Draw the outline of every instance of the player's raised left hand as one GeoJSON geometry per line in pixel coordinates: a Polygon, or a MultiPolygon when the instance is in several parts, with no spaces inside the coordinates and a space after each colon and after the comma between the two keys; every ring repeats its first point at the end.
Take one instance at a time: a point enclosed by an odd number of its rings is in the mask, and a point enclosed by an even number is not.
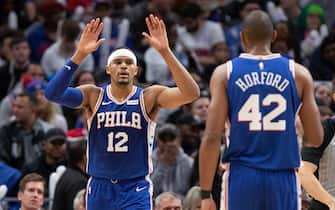
{"type": "Polygon", "coordinates": [[[151,14],[146,19],[146,23],[149,33],[143,32],[142,34],[150,44],[152,46],[157,50],[160,52],[169,49],[169,45],[167,35],[166,28],[164,23],[163,20],[159,19],[158,17],[151,14]]]}

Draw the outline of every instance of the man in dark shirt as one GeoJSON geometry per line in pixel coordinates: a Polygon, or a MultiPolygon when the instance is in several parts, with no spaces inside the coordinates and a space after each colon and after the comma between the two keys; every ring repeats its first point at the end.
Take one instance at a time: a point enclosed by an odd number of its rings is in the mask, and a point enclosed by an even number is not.
{"type": "Polygon", "coordinates": [[[20,79],[22,74],[26,71],[29,63],[30,49],[27,40],[23,37],[14,37],[11,42],[10,45],[10,49],[12,57],[11,61],[7,64],[4,66],[0,68],[0,76],[1,80],[0,85],[0,100],[13,90],[20,79]]]}
{"type": "Polygon", "coordinates": [[[69,139],[66,146],[66,153],[68,162],[68,166],[63,174],[60,178],[56,185],[53,203],[52,210],[73,210],[73,201],[76,195],[80,190],[85,188],[87,184],[88,176],[85,172],[87,159],[86,158],[86,151],[87,143],[86,138],[82,137],[83,138],[73,140],[69,139]]]}

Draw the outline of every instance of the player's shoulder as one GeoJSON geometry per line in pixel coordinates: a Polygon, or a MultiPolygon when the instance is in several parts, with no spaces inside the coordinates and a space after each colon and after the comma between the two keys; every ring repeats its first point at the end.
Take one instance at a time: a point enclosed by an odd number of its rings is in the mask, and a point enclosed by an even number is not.
{"type": "Polygon", "coordinates": [[[305,82],[309,83],[313,81],[313,80],[309,71],[306,67],[301,64],[297,63],[292,60],[291,62],[293,62],[295,75],[296,80],[303,82],[305,82]]]}

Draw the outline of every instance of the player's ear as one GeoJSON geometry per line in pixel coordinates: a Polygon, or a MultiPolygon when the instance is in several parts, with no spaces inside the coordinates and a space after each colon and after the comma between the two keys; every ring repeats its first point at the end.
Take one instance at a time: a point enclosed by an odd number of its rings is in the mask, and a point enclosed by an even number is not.
{"type": "Polygon", "coordinates": [[[332,95],[332,99],[335,103],[335,93],[333,93],[332,95]]]}
{"type": "Polygon", "coordinates": [[[242,47],[245,52],[247,52],[247,43],[246,38],[243,31],[241,31],[240,34],[240,38],[242,47]]]}
{"type": "Polygon", "coordinates": [[[110,74],[111,69],[110,68],[107,64],[106,67],[106,73],[109,74],[110,74]]]}
{"type": "Polygon", "coordinates": [[[134,76],[138,76],[139,71],[139,67],[137,65],[135,68],[134,76]]]}
{"type": "Polygon", "coordinates": [[[277,31],[275,30],[273,30],[272,34],[272,38],[271,42],[274,42],[276,40],[277,36],[277,31]]]}

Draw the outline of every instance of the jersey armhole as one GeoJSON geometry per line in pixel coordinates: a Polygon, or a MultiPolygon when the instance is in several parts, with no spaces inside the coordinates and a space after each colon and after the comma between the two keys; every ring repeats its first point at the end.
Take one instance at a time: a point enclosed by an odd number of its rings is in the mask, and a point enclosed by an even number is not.
{"type": "Polygon", "coordinates": [[[148,123],[151,123],[155,121],[151,120],[146,110],[144,100],[144,94],[143,96],[144,91],[143,90],[140,94],[140,106],[144,117],[148,123]]]}
{"type": "Polygon", "coordinates": [[[290,59],[289,62],[289,68],[292,74],[293,78],[295,78],[295,61],[294,61],[290,59]]]}
{"type": "Polygon", "coordinates": [[[233,69],[232,68],[232,61],[230,60],[229,62],[228,60],[226,64],[227,68],[227,80],[229,80],[231,74],[233,69]]]}
{"type": "Polygon", "coordinates": [[[103,98],[104,93],[104,89],[103,88],[99,88],[100,90],[100,92],[94,108],[94,110],[92,110],[92,114],[87,120],[87,125],[89,131],[90,129],[92,120],[94,117],[97,111],[98,110],[103,98]]]}

